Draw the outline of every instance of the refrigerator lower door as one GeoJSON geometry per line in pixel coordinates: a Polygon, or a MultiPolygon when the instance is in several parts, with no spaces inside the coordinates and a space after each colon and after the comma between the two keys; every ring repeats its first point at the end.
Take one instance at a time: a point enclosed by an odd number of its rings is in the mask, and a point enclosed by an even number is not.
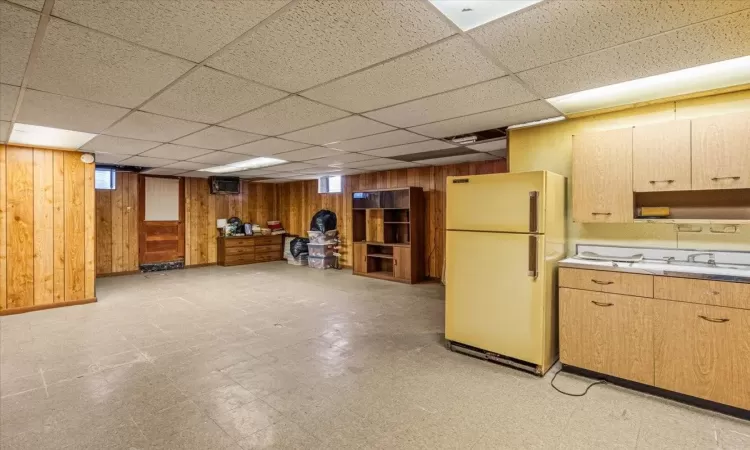
{"type": "Polygon", "coordinates": [[[446,339],[539,365],[542,364],[544,311],[543,301],[545,292],[544,236],[504,233],[448,231],[446,239],[446,339]]]}

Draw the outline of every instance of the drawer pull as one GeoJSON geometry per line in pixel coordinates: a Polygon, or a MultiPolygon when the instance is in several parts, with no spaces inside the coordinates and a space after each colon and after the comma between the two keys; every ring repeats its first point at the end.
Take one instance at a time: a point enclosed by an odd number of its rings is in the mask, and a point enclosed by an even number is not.
{"type": "Polygon", "coordinates": [[[590,302],[597,306],[604,307],[614,306],[613,305],[613,303],[605,303],[594,301],[593,300],[590,302]]]}
{"type": "Polygon", "coordinates": [[[727,176],[725,177],[714,177],[710,179],[713,181],[717,181],[725,179],[740,180],[741,177],[739,176],[727,176]]]}
{"type": "Polygon", "coordinates": [[[591,212],[591,215],[600,215],[609,216],[613,214],[610,212],[591,212]]]}
{"type": "Polygon", "coordinates": [[[649,182],[650,184],[663,183],[671,184],[675,182],[675,180],[650,180],[649,182]]]}
{"type": "Polygon", "coordinates": [[[720,295],[720,292],[718,291],[711,291],[710,293],[713,295],[720,295]]]}
{"type": "Polygon", "coordinates": [[[724,323],[729,321],[731,319],[725,318],[712,318],[702,315],[698,315],[698,317],[704,320],[715,323],[724,323]]]}
{"type": "Polygon", "coordinates": [[[599,285],[610,285],[615,283],[612,281],[602,281],[594,279],[591,279],[592,282],[599,285]]]}

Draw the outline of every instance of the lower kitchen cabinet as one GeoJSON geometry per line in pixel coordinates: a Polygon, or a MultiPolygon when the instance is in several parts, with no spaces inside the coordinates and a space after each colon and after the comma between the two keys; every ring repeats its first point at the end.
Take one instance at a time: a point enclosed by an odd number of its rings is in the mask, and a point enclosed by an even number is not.
{"type": "Polygon", "coordinates": [[[652,300],[644,298],[574,289],[561,288],[559,292],[560,322],[560,360],[566,364],[650,385],[654,385],[653,321],[652,300]]]}
{"type": "Polygon", "coordinates": [[[655,386],[744,409],[750,409],[750,310],[720,307],[653,299],[654,304],[655,386]]]}

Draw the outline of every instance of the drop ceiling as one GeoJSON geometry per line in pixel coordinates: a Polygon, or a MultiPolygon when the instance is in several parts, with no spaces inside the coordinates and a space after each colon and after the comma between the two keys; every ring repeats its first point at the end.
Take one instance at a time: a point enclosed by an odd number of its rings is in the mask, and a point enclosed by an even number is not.
{"type": "Polygon", "coordinates": [[[553,0],[516,2],[523,8],[498,18],[484,20],[477,8],[466,32],[446,18],[430,0],[292,0],[182,1],[0,0],[0,141],[5,141],[14,122],[98,134],[80,150],[95,153],[97,163],[142,166],[164,175],[209,176],[199,170],[264,156],[288,160],[287,164],[255,170],[239,170],[232,175],[269,182],[310,177],[483,160],[505,155],[505,141],[461,147],[447,141],[447,137],[561,116],[561,112],[544,99],[733,58],[750,55],[750,0],[729,0],[718,2],[686,0],[639,1],[553,0]]]}

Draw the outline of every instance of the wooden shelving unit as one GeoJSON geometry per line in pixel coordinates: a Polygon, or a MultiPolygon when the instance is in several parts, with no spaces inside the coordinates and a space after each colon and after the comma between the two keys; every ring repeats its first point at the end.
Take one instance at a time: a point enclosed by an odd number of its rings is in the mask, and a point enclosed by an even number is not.
{"type": "Polygon", "coordinates": [[[422,189],[417,187],[359,191],[352,193],[353,255],[353,272],[357,275],[408,283],[420,282],[424,275],[422,245],[424,223],[423,214],[424,206],[422,189]]]}

